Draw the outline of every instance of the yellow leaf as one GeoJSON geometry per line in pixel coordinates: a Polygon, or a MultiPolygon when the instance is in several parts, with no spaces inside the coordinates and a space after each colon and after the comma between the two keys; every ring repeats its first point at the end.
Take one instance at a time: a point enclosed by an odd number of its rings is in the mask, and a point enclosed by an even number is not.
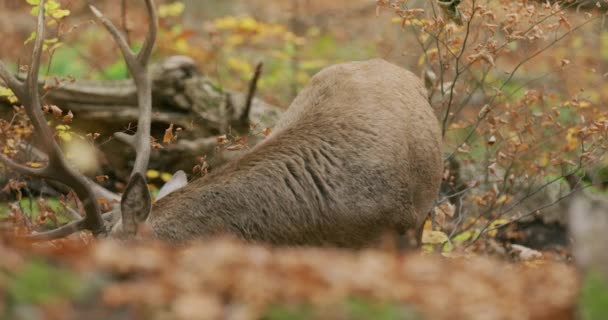
{"type": "Polygon", "coordinates": [[[1,86],[0,87],[0,97],[6,97],[4,98],[8,99],[9,103],[16,103],[18,100],[16,96],[14,95],[13,91],[8,88],[1,86]]]}
{"type": "Polygon", "coordinates": [[[164,172],[160,175],[160,177],[163,182],[167,182],[171,179],[172,175],[172,174],[164,172]]]}
{"type": "Polygon", "coordinates": [[[243,74],[244,75],[250,75],[254,72],[253,71],[252,67],[246,62],[242,60],[236,58],[230,57],[227,62],[229,67],[236,71],[243,74]]]}
{"type": "Polygon", "coordinates": [[[158,14],[160,18],[175,17],[176,17],[182,14],[185,8],[185,6],[182,2],[178,1],[175,2],[167,4],[163,4],[158,7],[158,14]]]}
{"type": "Polygon", "coordinates": [[[70,142],[73,138],[72,134],[70,132],[66,131],[58,131],[58,133],[57,133],[60,139],[66,142],[70,142]]]}
{"type": "MultiPolygon", "coordinates": [[[[492,229],[502,225],[506,224],[510,222],[510,220],[506,219],[496,219],[490,224],[489,228],[492,229]]],[[[497,233],[497,230],[495,229],[487,232],[488,235],[492,237],[495,237],[497,233]]]]}
{"type": "Polygon", "coordinates": [[[39,168],[44,166],[44,164],[40,162],[27,162],[26,164],[30,167],[35,168],[39,168]]]}
{"type": "Polygon", "coordinates": [[[225,42],[226,44],[226,46],[231,47],[237,46],[243,43],[245,39],[241,34],[233,34],[229,36],[228,36],[225,42]]]}
{"type": "Polygon", "coordinates": [[[59,9],[60,5],[57,1],[51,0],[50,0],[45,3],[45,10],[48,12],[52,12],[58,9],[59,9]]]}
{"type": "Polygon", "coordinates": [[[241,20],[239,24],[239,28],[250,31],[255,31],[257,30],[258,24],[256,20],[250,17],[246,17],[242,19],[241,20]]]}
{"type": "Polygon", "coordinates": [[[567,151],[571,151],[576,149],[579,145],[579,141],[577,136],[578,130],[577,128],[569,128],[566,133],[566,147],[567,151]]]}
{"type": "Polygon", "coordinates": [[[316,60],[306,60],[301,62],[299,66],[300,68],[305,70],[318,69],[323,67],[327,65],[327,62],[323,60],[319,59],[314,59],[316,60]]]}
{"type": "Polygon", "coordinates": [[[156,170],[154,170],[150,169],[152,170],[147,170],[146,174],[147,178],[152,179],[154,179],[160,177],[160,172],[156,170]]]}
{"type": "Polygon", "coordinates": [[[36,31],[32,32],[28,38],[24,41],[24,44],[27,44],[35,39],[36,35],[36,31]]]}
{"type": "Polygon", "coordinates": [[[473,234],[471,231],[465,231],[453,237],[452,241],[457,243],[458,242],[463,242],[468,240],[472,238],[473,234]]]}
{"type": "Polygon", "coordinates": [[[438,231],[432,230],[434,231],[426,231],[426,229],[423,233],[422,239],[422,243],[425,244],[441,244],[447,241],[448,237],[444,232],[438,231]]]}
{"type": "Polygon", "coordinates": [[[424,244],[421,247],[422,251],[425,252],[433,252],[434,250],[433,246],[432,245],[424,244]]]}
{"type": "Polygon", "coordinates": [[[511,201],[512,196],[508,195],[502,195],[497,199],[496,204],[500,205],[508,203],[511,201]]]}
{"type": "Polygon", "coordinates": [[[227,16],[229,17],[225,17],[217,19],[214,22],[215,27],[219,29],[231,29],[235,28],[238,24],[238,22],[236,18],[232,16],[227,16]]]}
{"type": "Polygon", "coordinates": [[[52,10],[51,16],[56,19],[60,19],[69,15],[70,15],[70,11],[66,9],[58,9],[53,11],[52,10]]]}
{"type": "Polygon", "coordinates": [[[418,65],[420,66],[424,64],[426,58],[426,54],[422,53],[424,54],[421,54],[418,60],[418,65]]]}
{"type": "Polygon", "coordinates": [[[178,38],[180,39],[175,40],[174,45],[175,50],[178,52],[186,54],[187,53],[192,50],[187,40],[183,38],[178,38]]]}
{"type": "Polygon", "coordinates": [[[580,101],[578,105],[579,105],[580,108],[587,108],[591,106],[591,103],[587,101],[580,101]]]}

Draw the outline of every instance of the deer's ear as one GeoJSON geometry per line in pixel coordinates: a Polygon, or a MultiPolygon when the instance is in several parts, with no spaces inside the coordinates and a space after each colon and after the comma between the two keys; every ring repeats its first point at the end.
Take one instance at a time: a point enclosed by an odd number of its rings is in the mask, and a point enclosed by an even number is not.
{"type": "Polygon", "coordinates": [[[175,172],[171,179],[164,184],[161,188],[156,197],[156,201],[179,189],[187,185],[187,177],[184,171],[180,170],[175,172]]]}
{"type": "Polygon", "coordinates": [[[121,210],[123,230],[129,233],[136,233],[138,224],[145,222],[151,211],[151,196],[144,176],[140,173],[135,173],[131,178],[121,200],[121,210]]]}

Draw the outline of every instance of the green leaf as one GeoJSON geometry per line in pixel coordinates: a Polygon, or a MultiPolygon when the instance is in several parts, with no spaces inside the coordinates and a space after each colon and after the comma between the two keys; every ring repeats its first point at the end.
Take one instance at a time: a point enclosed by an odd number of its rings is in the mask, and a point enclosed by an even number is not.
{"type": "Polygon", "coordinates": [[[465,231],[457,235],[452,238],[452,241],[457,243],[466,241],[472,238],[473,234],[471,231],[465,231]]]}
{"type": "Polygon", "coordinates": [[[47,12],[51,12],[60,8],[60,4],[57,2],[52,0],[45,3],[45,8],[47,12]]]}
{"type": "Polygon", "coordinates": [[[109,79],[113,80],[118,79],[124,79],[127,77],[128,73],[126,65],[124,61],[125,60],[120,59],[116,61],[116,62],[109,66],[104,69],[104,73],[108,78],[109,79]]]}
{"type": "Polygon", "coordinates": [[[425,252],[434,252],[434,248],[433,245],[428,244],[424,244],[421,246],[421,250],[425,252]]]}
{"type": "Polygon", "coordinates": [[[33,7],[30,12],[31,15],[34,16],[38,16],[39,12],[39,6],[35,6],[37,7],[33,7]]]}
{"type": "Polygon", "coordinates": [[[60,9],[53,11],[51,14],[52,17],[56,19],[60,19],[65,17],[69,15],[70,15],[71,12],[69,10],[65,9],[60,9]]]}
{"type": "Polygon", "coordinates": [[[443,245],[442,250],[442,252],[445,253],[451,252],[454,248],[454,246],[451,242],[447,242],[443,245]]]}
{"type": "Polygon", "coordinates": [[[14,93],[11,89],[1,86],[0,87],[0,97],[5,97],[11,103],[16,103],[18,100],[14,93]]]}
{"type": "Polygon", "coordinates": [[[32,41],[36,38],[36,33],[37,35],[36,31],[33,31],[30,35],[25,41],[24,44],[27,44],[32,41]]]}
{"type": "Polygon", "coordinates": [[[159,17],[163,18],[170,17],[176,17],[180,15],[181,15],[185,8],[185,5],[181,2],[177,1],[169,4],[164,4],[159,6],[158,9],[158,13],[159,17]]]}
{"type": "Polygon", "coordinates": [[[423,233],[422,242],[424,244],[441,244],[447,241],[448,237],[445,233],[440,231],[433,230],[431,231],[425,232],[423,233]]]}
{"type": "Polygon", "coordinates": [[[604,60],[608,60],[608,32],[604,30],[604,31],[601,32],[600,39],[600,48],[599,53],[602,59],[604,60]]]}
{"type": "Polygon", "coordinates": [[[55,44],[49,48],[49,51],[53,51],[61,47],[62,45],[63,47],[63,43],[57,43],[55,44]]]}

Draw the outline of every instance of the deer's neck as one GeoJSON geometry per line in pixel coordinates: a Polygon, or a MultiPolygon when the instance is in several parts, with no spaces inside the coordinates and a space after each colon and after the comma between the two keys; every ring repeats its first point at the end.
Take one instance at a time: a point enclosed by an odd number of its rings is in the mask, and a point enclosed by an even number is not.
{"type": "Polygon", "coordinates": [[[324,224],[325,217],[321,214],[332,204],[332,185],[327,179],[335,167],[339,166],[339,159],[334,156],[330,145],[310,147],[311,141],[309,140],[304,144],[293,143],[289,144],[267,141],[254,152],[249,153],[219,169],[207,177],[195,181],[158,202],[153,209],[150,221],[156,235],[160,238],[171,240],[183,240],[226,232],[248,240],[259,240],[284,243],[322,243],[325,236],[319,232],[319,226],[324,224]]]}

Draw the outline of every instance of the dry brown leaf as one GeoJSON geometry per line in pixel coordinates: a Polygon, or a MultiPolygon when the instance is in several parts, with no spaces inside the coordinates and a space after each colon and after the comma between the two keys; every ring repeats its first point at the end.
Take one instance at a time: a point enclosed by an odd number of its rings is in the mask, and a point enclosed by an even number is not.
{"type": "Polygon", "coordinates": [[[74,117],[74,116],[71,110],[69,110],[67,114],[64,116],[62,120],[64,123],[68,123],[72,121],[74,117]]]}
{"type": "Polygon", "coordinates": [[[173,123],[170,123],[169,127],[166,129],[163,138],[163,143],[167,144],[173,142],[175,139],[175,137],[173,133],[173,123]]]}

